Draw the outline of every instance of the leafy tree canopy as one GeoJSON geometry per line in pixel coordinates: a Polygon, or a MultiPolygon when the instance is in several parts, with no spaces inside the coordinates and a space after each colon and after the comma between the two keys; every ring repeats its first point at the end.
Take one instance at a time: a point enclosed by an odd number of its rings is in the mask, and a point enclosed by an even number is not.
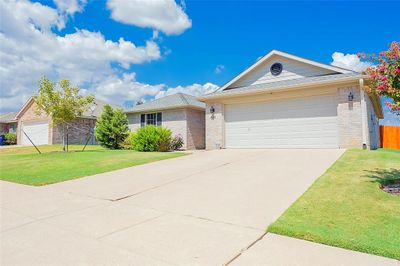
{"type": "Polygon", "coordinates": [[[400,115],[400,42],[394,41],[389,46],[389,50],[380,52],[378,56],[374,55],[368,55],[361,53],[358,54],[359,57],[373,62],[375,65],[366,69],[366,72],[370,77],[365,86],[366,90],[379,96],[386,96],[392,99],[394,101],[385,103],[393,113],[400,115]]]}
{"type": "Polygon", "coordinates": [[[75,87],[71,85],[69,80],[61,80],[57,82],[50,81],[48,78],[44,77],[38,81],[38,95],[33,97],[36,104],[36,113],[40,114],[43,112],[52,117],[52,121],[54,125],[62,124],[73,120],[84,113],[94,101],[94,95],[84,96],[79,94],[80,90],[79,87],[75,87]]]}

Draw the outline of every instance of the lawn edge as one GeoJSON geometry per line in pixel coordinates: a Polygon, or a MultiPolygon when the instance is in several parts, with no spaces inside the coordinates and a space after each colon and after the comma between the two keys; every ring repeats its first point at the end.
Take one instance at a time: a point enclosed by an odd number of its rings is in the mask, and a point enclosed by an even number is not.
{"type": "MultiPolygon", "coordinates": [[[[340,159],[349,151],[355,149],[346,149],[346,151],[327,169],[305,190],[286,210],[272,223],[267,227],[266,232],[294,238],[311,242],[349,250],[365,253],[365,254],[376,255],[387,258],[396,260],[400,262],[400,254],[398,255],[389,253],[389,255],[383,251],[378,250],[378,251],[374,248],[371,250],[364,246],[355,244],[348,241],[344,241],[342,242],[329,239],[324,239],[310,232],[294,232],[290,228],[277,224],[280,219],[286,214],[288,210],[294,206],[314,185],[322,177],[332,168],[333,168],[340,159]]],[[[384,149],[384,150],[395,151],[397,152],[397,150],[384,149]]]]}
{"type": "Polygon", "coordinates": [[[400,261],[400,253],[399,255],[388,253],[382,250],[376,250],[376,248],[363,245],[358,245],[354,243],[347,241],[338,241],[331,239],[325,239],[318,236],[309,232],[294,232],[288,228],[284,226],[275,225],[275,222],[268,226],[267,231],[268,233],[272,233],[280,235],[308,241],[315,243],[322,244],[334,247],[355,251],[360,252],[371,255],[375,255],[395,260],[400,261]]]}
{"type": "Polygon", "coordinates": [[[124,169],[137,166],[144,165],[157,162],[160,161],[172,159],[181,157],[193,154],[194,153],[189,152],[179,151],[170,152],[173,153],[178,154],[177,156],[173,157],[169,157],[143,163],[124,167],[106,171],[104,171],[88,175],[79,176],[64,180],[58,181],[59,182],[54,182],[43,184],[32,184],[21,182],[17,182],[6,179],[4,179],[0,178],[1,181],[15,184],[24,185],[32,187],[43,187],[61,183],[78,179],[96,175],[124,169]]]}

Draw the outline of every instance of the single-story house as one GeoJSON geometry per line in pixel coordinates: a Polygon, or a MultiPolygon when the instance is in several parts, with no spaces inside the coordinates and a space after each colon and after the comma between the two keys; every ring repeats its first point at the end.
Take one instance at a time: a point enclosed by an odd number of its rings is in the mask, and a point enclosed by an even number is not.
{"type": "Polygon", "coordinates": [[[233,148],[360,148],[374,149],[379,147],[379,119],[384,117],[379,98],[363,90],[363,85],[368,76],[349,70],[317,62],[279,51],[273,50],[216,91],[210,94],[197,98],[206,104],[206,149],[233,148]]]}
{"type": "Polygon", "coordinates": [[[0,117],[0,133],[16,133],[17,127],[17,125],[16,112],[8,112],[10,113],[1,114],[0,117]]]}
{"type": "Polygon", "coordinates": [[[138,128],[147,125],[163,126],[170,129],[172,132],[173,137],[179,135],[183,138],[184,144],[183,149],[205,149],[205,104],[199,101],[193,96],[181,93],[177,93],[175,94],[166,96],[152,101],[137,105],[131,109],[126,110],[130,130],[134,131],[138,128]]]}
{"type": "MultiPolygon", "coordinates": [[[[35,107],[36,105],[34,100],[31,96],[16,115],[17,123],[17,144],[22,145],[32,145],[30,139],[35,145],[54,144],[60,144],[63,142],[62,137],[62,128],[60,125],[53,127],[51,117],[43,113],[39,115],[35,112],[35,107]]],[[[89,109],[76,119],[67,125],[68,139],[68,144],[85,144],[88,138],[90,137],[89,144],[95,144],[93,133],[97,117],[101,114],[106,103],[95,98],[93,105],[89,107],[89,109]]]]}

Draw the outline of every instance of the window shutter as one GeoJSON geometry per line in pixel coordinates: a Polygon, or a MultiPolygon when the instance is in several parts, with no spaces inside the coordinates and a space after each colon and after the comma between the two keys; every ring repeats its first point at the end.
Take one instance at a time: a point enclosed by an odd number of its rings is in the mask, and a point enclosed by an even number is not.
{"type": "Polygon", "coordinates": [[[157,114],[157,126],[161,126],[162,124],[162,113],[160,112],[158,113],[157,114]]]}
{"type": "Polygon", "coordinates": [[[141,114],[141,125],[142,127],[145,126],[145,114],[141,114]]]}

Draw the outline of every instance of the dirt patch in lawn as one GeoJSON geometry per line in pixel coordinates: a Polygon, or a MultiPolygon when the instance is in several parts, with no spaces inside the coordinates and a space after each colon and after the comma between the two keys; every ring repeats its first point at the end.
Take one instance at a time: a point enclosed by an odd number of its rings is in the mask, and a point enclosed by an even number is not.
{"type": "Polygon", "coordinates": [[[396,182],[396,183],[384,185],[381,186],[381,189],[386,192],[394,195],[400,196],[400,182],[396,182]]]}

